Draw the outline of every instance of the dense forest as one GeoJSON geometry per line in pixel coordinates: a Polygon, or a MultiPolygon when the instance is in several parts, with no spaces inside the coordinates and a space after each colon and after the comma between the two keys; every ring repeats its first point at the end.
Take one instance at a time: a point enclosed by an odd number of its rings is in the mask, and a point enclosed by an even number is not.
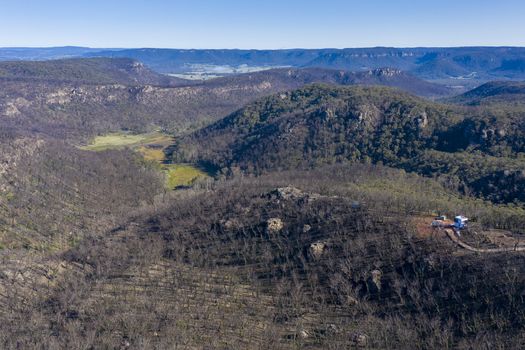
{"type": "Polygon", "coordinates": [[[279,169],[291,169],[345,162],[381,163],[426,175],[439,177],[450,184],[455,184],[458,190],[488,197],[497,202],[523,201],[524,169],[524,129],[522,114],[504,110],[476,110],[433,103],[390,89],[375,87],[336,87],[324,85],[313,85],[305,88],[276,95],[260,100],[211,125],[183,138],[171,149],[174,159],[208,163],[227,174],[238,169],[252,174],[279,169]]]}

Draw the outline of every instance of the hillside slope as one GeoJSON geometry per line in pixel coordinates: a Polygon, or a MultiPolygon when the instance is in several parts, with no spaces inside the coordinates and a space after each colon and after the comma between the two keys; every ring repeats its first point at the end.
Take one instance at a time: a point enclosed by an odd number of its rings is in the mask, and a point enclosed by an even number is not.
{"type": "MultiPolygon", "coordinates": [[[[357,348],[374,349],[397,348],[431,349],[484,347],[488,342],[515,349],[524,340],[520,332],[524,320],[524,256],[519,254],[480,255],[458,252],[453,244],[439,236],[421,237],[411,223],[417,215],[437,209],[446,214],[462,210],[468,215],[488,219],[483,224],[505,223],[512,230],[523,226],[523,213],[513,220],[511,215],[518,210],[458,197],[432,180],[383,167],[363,166],[332,166],[308,172],[284,172],[256,178],[240,178],[215,184],[212,188],[185,192],[145,209],[104,234],[86,240],[55,258],[65,266],[58,284],[35,285],[35,297],[29,300],[12,299],[10,305],[0,310],[0,325],[0,343],[3,348],[19,347],[100,348],[154,348],[330,349],[357,348]]],[[[15,280],[6,279],[13,294],[21,291],[15,280]]],[[[476,234],[464,231],[464,237],[476,234]]]]}
{"type": "MultiPolygon", "coordinates": [[[[17,135],[2,128],[0,150],[0,279],[0,319],[2,324],[25,324],[25,322],[15,322],[11,317],[38,298],[48,295],[43,291],[59,282],[66,266],[58,256],[85,239],[89,240],[113,228],[118,222],[126,221],[127,214],[154,201],[155,196],[163,193],[163,178],[154,170],[144,164],[130,151],[116,151],[101,153],[84,152],[61,141],[37,138],[32,135],[17,135]]],[[[0,336],[1,348],[12,348],[5,344],[5,328],[0,336]]]]}
{"type": "Polygon", "coordinates": [[[182,81],[155,73],[133,60],[98,58],[31,62],[0,62],[0,115],[4,116],[3,125],[57,137],[82,140],[93,135],[126,129],[136,132],[143,132],[158,128],[174,133],[185,132],[219,119],[257,99],[274,93],[298,88],[312,82],[326,82],[336,84],[377,84],[395,86],[425,96],[442,97],[450,92],[448,88],[425,82],[402,72],[386,69],[356,73],[332,70],[314,69],[296,69],[274,70],[240,75],[199,83],[182,81]]]}
{"type": "Polygon", "coordinates": [[[482,85],[461,95],[445,100],[445,101],[453,103],[476,106],[474,105],[483,105],[500,104],[510,106],[518,104],[524,105],[525,101],[525,82],[493,81],[482,85]]]}
{"type": "Polygon", "coordinates": [[[191,83],[182,79],[167,76],[154,72],[139,62],[128,58],[119,58],[115,59],[107,58],[77,58],[75,59],[66,59],[42,61],[10,61],[0,62],[0,78],[4,78],[24,80],[56,81],[104,84],[143,85],[147,84],[152,85],[168,86],[179,85],[187,85],[191,83]]]}
{"type": "Polygon", "coordinates": [[[123,130],[142,132],[160,128],[173,133],[178,133],[210,123],[232,112],[253,100],[280,91],[267,83],[254,84],[249,82],[239,84],[211,86],[161,87],[148,85],[130,86],[119,84],[91,84],[38,81],[0,80],[0,114],[3,118],[4,126],[60,138],[83,140],[97,134],[123,130]]]}
{"type": "Polygon", "coordinates": [[[485,114],[433,103],[387,88],[312,86],[260,100],[201,130],[180,140],[171,150],[174,159],[206,163],[228,172],[237,168],[248,173],[302,167],[315,167],[321,164],[341,162],[380,162],[431,176],[441,175],[464,191],[469,190],[497,201],[525,200],[521,191],[525,182],[522,172],[524,148],[525,124],[521,114],[501,112],[497,115],[491,111],[485,114]],[[500,173],[508,174],[501,178],[500,173]]]}

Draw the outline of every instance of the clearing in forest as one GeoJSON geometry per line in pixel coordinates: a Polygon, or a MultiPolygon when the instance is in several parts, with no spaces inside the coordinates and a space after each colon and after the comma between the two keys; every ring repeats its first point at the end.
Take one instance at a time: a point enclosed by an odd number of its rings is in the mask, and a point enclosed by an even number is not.
{"type": "Polygon", "coordinates": [[[156,145],[163,148],[169,145],[173,142],[173,138],[169,135],[159,132],[155,132],[140,134],[136,134],[121,132],[112,133],[95,137],[89,145],[80,147],[85,150],[100,151],[112,149],[131,148],[135,149],[144,148],[155,148],[156,145]]]}
{"type": "Polygon", "coordinates": [[[95,137],[89,145],[82,146],[81,149],[92,151],[103,151],[113,149],[118,149],[129,148],[141,154],[145,160],[157,162],[160,168],[166,175],[166,186],[170,189],[174,189],[180,186],[190,186],[196,181],[210,176],[206,171],[191,164],[165,164],[166,159],[164,151],[166,147],[172,144],[174,140],[172,136],[159,132],[155,132],[140,134],[135,134],[123,132],[112,133],[95,137]]]}
{"type": "Polygon", "coordinates": [[[179,186],[189,186],[193,184],[196,180],[201,179],[208,177],[208,174],[204,171],[190,164],[165,164],[164,169],[167,175],[167,187],[173,189],[179,186]]]}

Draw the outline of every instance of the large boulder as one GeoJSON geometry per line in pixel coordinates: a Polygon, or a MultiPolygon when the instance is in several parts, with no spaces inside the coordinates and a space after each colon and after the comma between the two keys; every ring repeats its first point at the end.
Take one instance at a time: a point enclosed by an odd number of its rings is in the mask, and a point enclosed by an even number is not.
{"type": "Polygon", "coordinates": [[[309,202],[320,198],[320,195],[316,194],[305,193],[299,189],[292,186],[287,186],[285,187],[277,188],[268,194],[270,198],[278,201],[294,201],[309,202]]]}

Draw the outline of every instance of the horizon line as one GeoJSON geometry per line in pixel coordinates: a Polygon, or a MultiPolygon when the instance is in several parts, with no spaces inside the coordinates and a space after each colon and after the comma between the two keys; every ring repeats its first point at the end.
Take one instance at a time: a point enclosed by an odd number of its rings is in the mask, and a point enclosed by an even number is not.
{"type": "Polygon", "coordinates": [[[100,47],[76,45],[63,45],[41,46],[0,46],[0,49],[49,49],[72,48],[96,50],[149,50],[153,49],[162,50],[182,50],[186,51],[199,50],[221,50],[244,51],[275,51],[298,50],[340,50],[363,49],[432,49],[477,48],[525,48],[525,43],[523,46],[513,45],[472,45],[442,46],[438,45],[434,46],[366,46],[344,47],[324,47],[308,48],[300,47],[278,48],[208,48],[205,47],[201,48],[165,47],[146,46],[128,47],[100,47]]]}

